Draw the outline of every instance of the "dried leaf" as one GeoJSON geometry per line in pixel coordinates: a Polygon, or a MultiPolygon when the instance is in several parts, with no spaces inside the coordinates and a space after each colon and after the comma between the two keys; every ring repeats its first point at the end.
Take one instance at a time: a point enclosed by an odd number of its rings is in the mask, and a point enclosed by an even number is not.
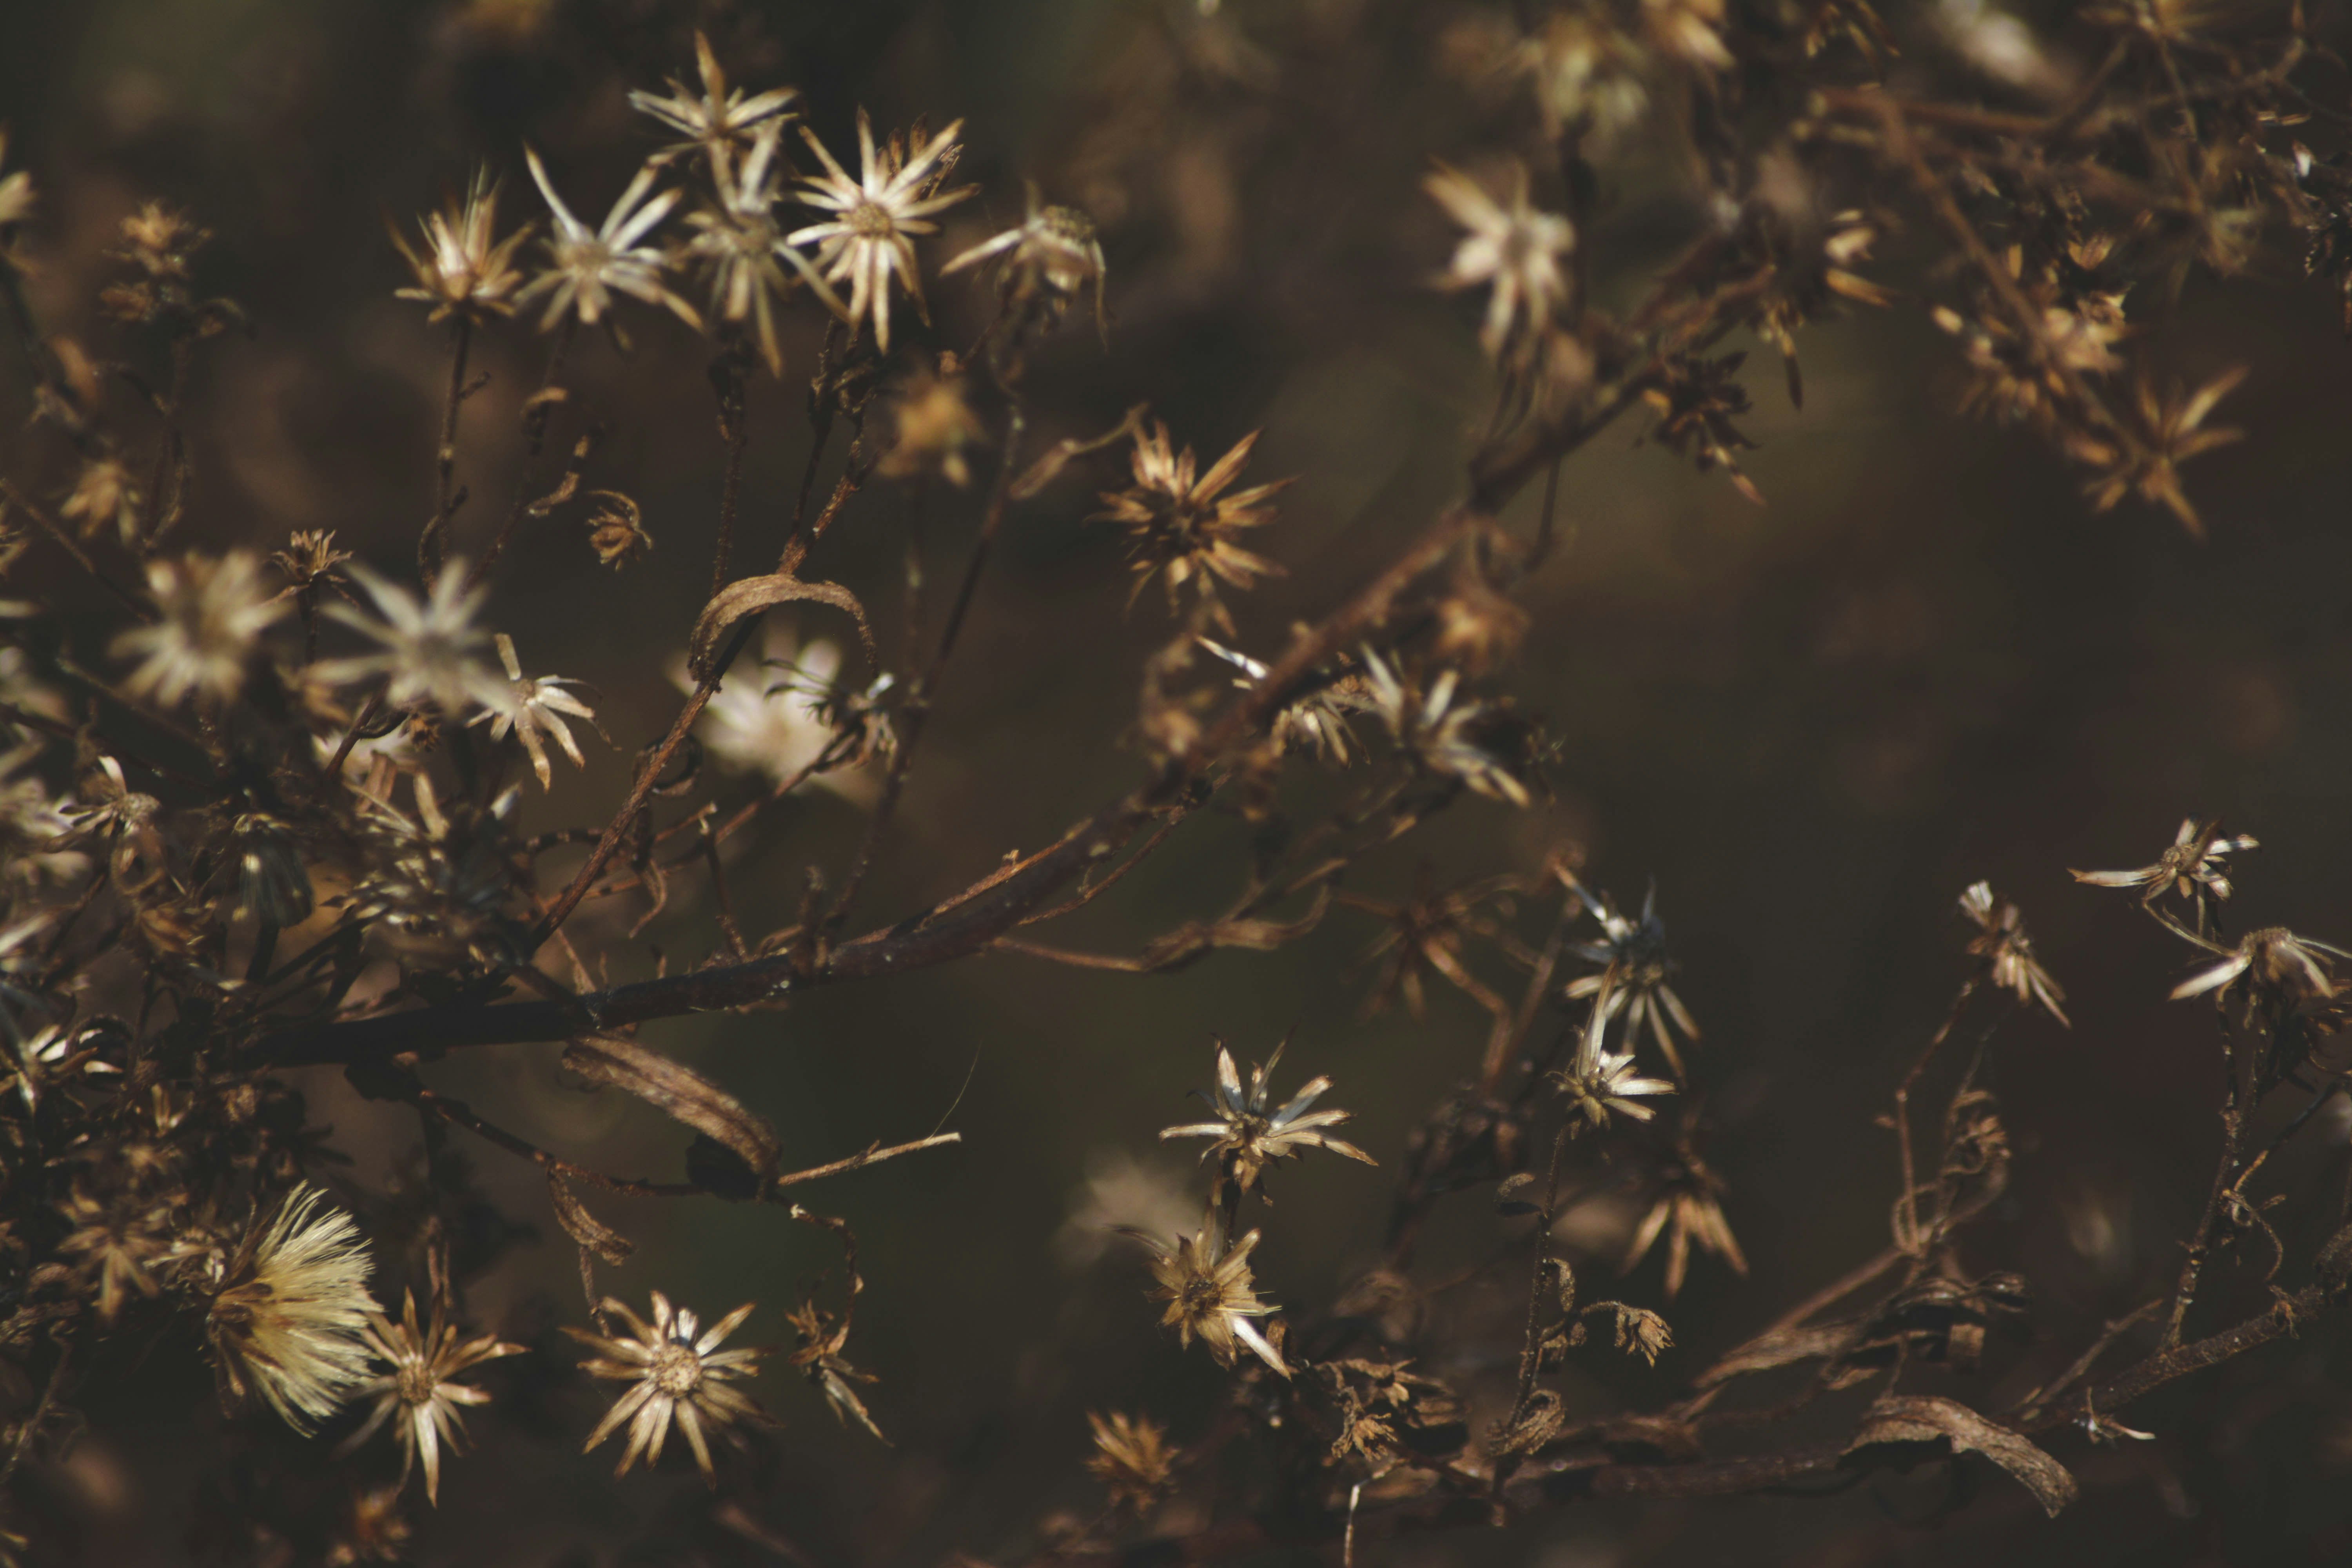
{"type": "Polygon", "coordinates": [[[1704,1390],[1740,1376],[1836,1354],[1853,1334],[1853,1324],[1833,1324],[1774,1331],[1754,1338],[1724,1357],[1696,1380],[1696,1386],[1704,1390]]]}
{"type": "Polygon", "coordinates": [[[774,1169],[781,1148],[771,1126],[719,1087],[679,1063],[619,1036],[597,1036],[571,1041],[563,1057],[564,1065],[593,1082],[620,1089],[644,1100],[732,1152],[763,1181],[774,1169]]]}
{"type": "Polygon", "coordinates": [[[1271,952],[1314,931],[1332,901],[1328,883],[1318,888],[1312,906],[1296,921],[1288,922],[1246,918],[1190,923],[1146,945],[1140,960],[1148,972],[1167,971],[1194,963],[1218,948],[1238,948],[1271,952]]]}
{"type": "Polygon", "coordinates": [[[559,1174],[549,1172],[550,1197],[559,1224],[574,1241],[614,1267],[624,1263],[634,1251],[634,1244],[625,1237],[603,1224],[583,1205],[559,1174]]]}
{"type": "Polygon", "coordinates": [[[2053,1517],[2078,1494],[2077,1482],[2059,1462],[2021,1434],[1951,1400],[1931,1396],[1887,1396],[1873,1405],[1846,1454],[1874,1444],[1948,1441],[1955,1452],[1970,1450],[1983,1454],[2031,1491],[2048,1514],[2053,1517]]]}
{"type": "Polygon", "coordinates": [[[803,582],[787,573],[739,580],[721,590],[707,605],[693,631],[689,646],[689,665],[698,678],[708,676],[722,637],[739,620],[785,602],[812,601],[834,606],[851,616],[856,623],[868,661],[878,662],[876,641],[862,605],[848,590],[835,584],[803,582]]]}

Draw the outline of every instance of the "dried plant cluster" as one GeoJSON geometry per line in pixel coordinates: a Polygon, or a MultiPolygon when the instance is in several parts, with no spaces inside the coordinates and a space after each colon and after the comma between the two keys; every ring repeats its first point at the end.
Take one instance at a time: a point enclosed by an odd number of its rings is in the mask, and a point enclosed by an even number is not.
{"type": "MultiPolygon", "coordinates": [[[[2298,1257],[2304,1205],[2264,1167],[2347,1081],[2330,1043],[2352,1021],[2350,952],[2276,926],[2231,934],[2231,859],[2256,847],[2197,818],[2148,866],[2076,874],[2132,898],[2195,965],[2173,994],[2211,1009],[2225,1066],[2221,1150],[2177,1282],[2021,1395],[1992,1397],[2033,1311],[2021,1274],[1987,1268],[1969,1243],[2018,1158],[1990,1085],[2005,1038],[2071,1023],[2018,908],[1981,883],[1967,889],[1954,1003],[1914,1060],[1888,1064],[1890,1237],[1696,1373],[1659,1361],[1693,1268],[1746,1275],[1730,1187],[1701,1153],[1709,1045],[1677,992],[1654,893],[1635,906],[1587,886],[1572,846],[1518,872],[1379,898],[1349,881],[1373,853],[1454,810],[1511,812],[1545,793],[1544,729],[1506,689],[1527,618],[1513,592],[1564,548],[1553,514],[1559,468],[1604,431],[1633,433],[1748,494],[1741,333],[1784,359],[1796,399],[1800,328],[1835,311],[1924,310],[1949,336],[1969,408],[2048,445],[2080,470],[2087,504],[2199,516],[2180,473],[2233,433],[2216,419],[2238,373],[2184,381],[2149,331],[2192,274],[2238,275],[2282,247],[2352,303],[2352,178],[2339,155],[2312,151],[2339,76],[2295,7],[2161,0],[2084,7],[2070,53],[1990,8],[1861,0],[1555,0],[1481,10],[1444,57],[1484,105],[1482,141],[1431,148],[1424,192],[1455,235],[1429,282],[1465,297],[1495,395],[1479,419],[1462,499],[1287,631],[1250,624],[1249,595],[1282,571],[1281,477],[1253,470],[1255,436],[1205,460],[1145,407],[1066,439],[1032,432],[1028,367],[1049,336],[1115,333],[1118,294],[1093,221],[1031,189],[1017,225],[959,255],[937,248],[957,204],[962,121],[840,143],[799,121],[797,94],[733,83],[708,42],[692,69],[630,100],[657,142],[599,218],[534,150],[394,237],[417,331],[446,346],[441,435],[413,560],[369,563],[338,546],[332,517],[289,537],[191,549],[179,537],[198,465],[191,398],[256,304],[208,297],[195,216],[142,207],[100,304],[104,343],[54,337],[35,319],[20,242],[43,220],[40,189],[0,168],[0,282],[36,408],[30,466],[0,479],[0,1479],[15,1481],[69,1452],[86,1370],[131,1342],[215,1368],[225,1401],[342,1466],[349,1506],[247,1520],[254,1561],[396,1560],[513,1370],[560,1342],[509,1343],[467,1317],[466,1288],[497,1262],[457,1142],[545,1173],[548,1219],[577,1244],[583,1372],[615,1395],[572,1439],[623,1438],[618,1468],[662,1463],[671,1431],[714,1489],[772,1418],[743,1387],[781,1354],[859,1441],[883,1437],[852,1353],[857,1238],[797,1192],[879,1161],[936,1150],[957,1133],[793,1170],[768,1120],[656,1044],[661,1023],[993,953],[1157,974],[1360,920],[1378,973],[1367,1007],[1469,997],[1490,1021],[1409,1143],[1365,1150],[1335,1132],[1331,1079],[1246,1079],[1221,1044],[1205,1118],[1162,1135],[1206,1141],[1197,1221],[1133,1236],[1150,1313],[1229,1391],[1215,1420],[1184,1432],[1102,1390],[1087,1468],[1110,1506],[1090,1521],[971,1545],[1003,1560],[1196,1560],[1514,1516],[1591,1497],[1831,1488],[1923,1458],[1973,1453],[2056,1512],[2072,1499],[2070,1453],[2149,1435],[2125,1424],[2144,1394],[2300,1330],[2352,1291],[2344,1235],[2298,1257]],[[1047,491],[1100,495],[1093,521],[1122,536],[1134,611],[1169,631],[1104,731],[1136,754],[1132,785],[1047,846],[926,907],[870,921],[868,885],[1007,520],[1047,491]],[[710,592],[675,632],[681,702],[653,735],[605,734],[597,698],[493,627],[530,551],[585,552],[625,575],[648,551],[709,552],[710,592]],[[847,1258],[830,1296],[705,1316],[647,1285],[649,1314],[604,1294],[595,1272],[630,1256],[599,1193],[767,1204],[824,1230],[847,1258]],[[636,334],[701,333],[716,396],[721,497],[715,526],[659,519],[598,480],[604,430],[568,374],[636,334]],[[691,1135],[679,1180],[636,1180],[586,1167],[493,1123],[432,1085],[436,1061],[466,1047],[542,1042],[587,1083],[654,1105],[691,1135]],[[1276,1175],[1307,1184],[1344,1169],[1326,1154],[1389,1173],[1389,1245],[1378,1267],[1328,1302],[1280,1301],[1256,1276],[1283,1231],[1257,1218],[1276,1175]],[[1142,862],[1213,816],[1254,830],[1229,905],[1135,952],[1072,950],[1029,930],[1109,895],[1142,862]],[[1597,206],[1616,160],[1671,147],[1706,193],[1715,221],[1641,299],[1605,305],[1589,285],[1597,206]],[[743,930],[730,896],[730,846],[799,791],[827,789],[865,814],[862,836],[809,871],[797,919],[743,930]],[[1417,1248],[1448,1208],[1479,1194],[1524,1224],[1480,1274],[1524,1280],[1525,1318],[1484,1344],[1450,1338],[1417,1248]],[[430,1155],[423,1176],[394,1192],[338,1175],[325,1132],[284,1076],[339,1067],[363,1096],[414,1109],[430,1155]],[[538,333],[546,365],[513,454],[526,482],[486,520],[467,475],[485,460],[457,440],[488,334],[538,333]],[[1570,1195],[1591,1172],[1645,1173],[1628,1268],[1664,1245],[1663,1296],[1593,1300],[1556,1240],[1570,1195]],[[805,375],[814,451],[781,543],[737,527],[754,378],[805,375]],[[523,792],[579,793],[562,766],[595,742],[637,749],[618,799],[574,803],[589,826],[524,837],[523,792]],[[856,530],[904,539],[905,605],[892,617],[828,576],[827,548],[856,530]],[[1597,1357],[1656,1389],[1633,1410],[1579,1415],[1559,1374],[1597,1357]],[[2270,1305],[2232,1323],[2200,1308],[2215,1267],[2234,1254],[2275,1282],[2270,1305]],[[992,301],[984,331],[943,347],[928,305],[968,272],[992,301]],[[724,933],[716,950],[648,965],[639,933],[701,910],[724,933]],[[971,524],[950,593],[926,592],[922,515],[971,524]],[[117,623],[95,640],[51,615],[43,584],[94,585],[117,623]],[[1898,234],[1926,257],[1904,291],[1870,276],[1874,250],[1898,234]],[[788,366],[788,326],[823,322],[812,365],[788,366]],[[715,779],[759,777],[757,798],[721,816],[715,779]],[[1248,1457],[1240,1488],[1211,1483],[1220,1456],[1248,1457]]],[[[1247,57],[1232,0],[1183,22],[1247,57]]]]}

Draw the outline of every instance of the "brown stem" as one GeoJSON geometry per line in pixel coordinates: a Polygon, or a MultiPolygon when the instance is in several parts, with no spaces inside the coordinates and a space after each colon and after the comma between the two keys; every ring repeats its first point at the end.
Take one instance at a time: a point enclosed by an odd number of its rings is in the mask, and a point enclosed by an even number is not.
{"type": "Polygon", "coordinates": [[[457,426],[466,393],[465,377],[470,349],[473,322],[462,312],[453,321],[449,371],[436,455],[435,510],[420,536],[418,550],[419,575],[429,591],[440,574],[444,554],[444,536],[455,510],[453,501],[457,455],[457,426]]]}
{"type": "Polygon", "coordinates": [[[988,498],[977,540],[929,664],[902,706],[901,733],[880,795],[853,863],[824,921],[826,934],[840,929],[866,879],[902,794],[904,783],[939,689],[1008,508],[1011,486],[1025,425],[1021,405],[1016,399],[1008,404],[1001,461],[988,498]]]}

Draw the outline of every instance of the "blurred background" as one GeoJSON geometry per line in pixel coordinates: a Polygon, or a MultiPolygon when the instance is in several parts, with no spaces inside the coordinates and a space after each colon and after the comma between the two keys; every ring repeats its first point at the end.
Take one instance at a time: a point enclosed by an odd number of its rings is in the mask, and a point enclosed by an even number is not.
{"type": "MultiPolygon", "coordinates": [[[[1752,1272],[1700,1258],[1669,1312],[1679,1342],[1654,1373],[1594,1358],[1568,1378],[1579,1410],[1663,1402],[1716,1352],[1876,1249],[1895,1185],[1892,1138],[1872,1118],[1967,971],[1957,896],[1983,877],[2024,907],[2073,1028],[2025,1017],[1991,1069],[2019,1145],[2017,1179],[1974,1237],[1977,1268],[2019,1268],[2035,1286],[2034,1346],[2061,1359],[2177,1270],[2216,1146],[2213,1024],[2201,1005],[2166,1003],[2186,956],[2067,868],[2142,865],[2199,813],[2255,834],[2235,924],[2352,942],[2352,364],[2338,302],[2283,267],[2132,304],[2135,348],[2169,375],[2251,372],[2223,411],[2247,437],[2189,470],[2210,538],[2130,506],[2094,515],[2073,476],[2031,440],[1956,416],[1950,341],[1926,319],[1936,287],[1898,233],[1872,275],[1903,291],[1893,308],[1809,330],[1805,407],[1790,407],[1776,354],[1759,342],[1748,465],[1767,503],[1638,445],[1635,420],[1589,447],[1560,480],[1572,545],[1529,586],[1534,626],[1507,687],[1552,726],[1555,798],[1524,813],[1474,800],[1350,880],[1374,898],[1581,847],[1591,882],[1636,905],[1651,886],[1703,1029],[1708,1148],[1752,1272]]],[[[292,529],[329,527],[367,560],[401,568],[431,504],[445,339],[392,291],[407,280],[384,235],[460,187],[477,161],[507,175],[507,222],[539,216],[526,143],[593,222],[653,144],[625,94],[688,70],[704,28],[732,79],[798,85],[809,123],[839,153],[863,105],[880,127],[963,119],[969,200],[925,254],[929,266],[1018,218],[1024,181],[1089,210],[1110,259],[1108,348],[1076,320],[1034,358],[1031,389],[1045,435],[1094,434],[1144,400],[1206,458],[1262,429],[1251,474],[1297,475],[1280,522],[1254,542],[1290,569],[1240,607],[1244,646],[1276,648],[1455,494],[1487,375],[1477,303],[1427,286],[1452,237],[1418,183],[1431,155],[1461,156],[1496,111],[1475,71],[1487,8],[1449,0],[13,0],[0,51],[8,161],[42,193],[28,252],[49,330],[102,340],[92,303],[121,218],[158,196],[216,236],[198,283],[242,302],[255,331],[200,359],[191,542],[269,548],[292,529]]],[[[600,1406],[593,1392],[502,1363],[480,1380],[500,1395],[419,1513],[417,1562],[452,1564],[1017,1561],[1055,1512],[1091,1518],[1099,1495],[1078,1468],[1093,1408],[1144,1410],[1195,1434],[1223,1380],[1158,1329],[1129,1249],[1105,1245],[1110,1220],[1169,1224],[1197,1212],[1199,1181],[1183,1151],[1160,1148],[1209,1079],[1213,1037],[1246,1059],[1294,1036],[1280,1084],[1327,1072],[1384,1171],[1311,1161],[1279,1176],[1257,1259],[1268,1291],[1323,1304],[1379,1255],[1390,1183],[1416,1120],[1476,1065],[1485,1016],[1437,986],[1426,1017],[1361,1016],[1373,924],[1343,911],[1279,954],[1226,953],[1172,976],[1091,973],[1001,956],[646,1033],[772,1118],[797,1164],[929,1133],[944,1119],[965,1142],[811,1189],[809,1205],[849,1219],[867,1284],[851,1351],[892,1448],[837,1426],[779,1356],[757,1390],[780,1426],[751,1485],[715,1507],[681,1456],[617,1484],[572,1450],[600,1406]]],[[[2129,1415],[2167,1434],[2127,1453],[2061,1442],[2085,1496],[2055,1524],[1996,1478],[1968,1508],[1948,1478],[1889,1479],[1828,1499],[1590,1505],[1501,1531],[1379,1542],[1380,1565],[2338,1562],[2352,1549],[2352,1398],[2330,1323],[2182,1387],[2129,1415]]],[[[1090,491],[1118,482],[1119,464],[1083,472],[1015,513],[863,919],[893,920],[1035,848],[1137,775],[1129,749],[1140,659],[1168,634],[1157,590],[1127,609],[1128,574],[1090,491]]],[[[564,443],[590,418],[611,426],[590,481],[641,501],[656,547],[618,578],[586,549],[575,516],[528,531],[501,569],[491,618],[529,667],[589,682],[603,744],[525,804],[529,829],[597,826],[676,708],[670,669],[705,590],[722,454],[704,376],[708,345],[637,310],[630,353],[583,338],[564,443]]],[[[91,1563],[240,1561],[236,1474],[265,1423],[224,1421],[189,1342],[94,1370],[91,1425],[47,1503],[91,1563]]],[[[597,1212],[641,1244],[602,1287],[715,1315],[757,1300],[747,1343],[785,1337],[781,1319],[839,1251],[772,1209],[603,1201],[597,1212]]],[[[432,1068],[435,1082],[572,1156],[616,1171],[674,1176],[681,1139],[655,1115],[585,1092],[556,1065],[557,1047],[498,1047],[432,1068]]],[[[485,1189],[539,1237],[469,1287],[484,1326],[552,1349],[551,1325],[583,1321],[572,1254],[541,1183],[500,1153],[466,1150],[485,1189]]],[[[1701,218],[1682,153],[1627,142],[1586,237],[1603,299],[1654,276],[1701,218]]],[[[1232,896],[1244,829],[1208,824],[1049,939],[1120,953],[1232,896]]],[[[518,321],[477,343],[491,380],[462,426],[458,548],[477,551],[515,480],[517,404],[537,384],[544,342],[518,321]]],[[[733,868],[747,929],[792,918],[803,866],[839,872],[864,809],[835,791],[775,808],[733,868]]],[[[762,559],[799,480],[814,318],[796,320],[782,382],[755,391],[738,559],[762,559]]],[[[304,1083],[362,1189],[414,1178],[416,1131],[406,1114],[361,1100],[331,1073],[304,1083]]],[[[812,568],[888,604],[906,493],[878,484],[855,501],[812,568]]],[[[698,962],[716,940],[698,897],[630,943],[636,906],[591,910],[616,980],[698,962]]],[[[2324,1123],[2278,1184],[2298,1287],[2345,1175],[2346,1124],[2324,1123]]],[[[1596,1282],[1643,1209],[1638,1184],[1591,1172],[1572,1222],[1596,1282]]],[[[46,486],[68,479],[16,376],[0,389],[8,470],[46,486]]],[[[1431,1278],[1475,1258],[1501,1234],[1474,1195],[1442,1212],[1423,1263],[1431,1278]]],[[[932,288],[938,342],[967,342],[983,318],[982,288],[963,277],[932,288]]],[[[935,576],[958,571],[976,498],[934,496],[935,576]]],[[[2266,1300],[2258,1267],[2222,1269],[2206,1326],[2266,1300]]],[[[1512,1281],[1447,1297],[1465,1325],[1507,1310],[1512,1281]]],[[[93,601],[68,630],[99,658],[111,624],[93,601]]],[[[1611,1293],[1660,1304],[1656,1255],[1611,1293]]]]}

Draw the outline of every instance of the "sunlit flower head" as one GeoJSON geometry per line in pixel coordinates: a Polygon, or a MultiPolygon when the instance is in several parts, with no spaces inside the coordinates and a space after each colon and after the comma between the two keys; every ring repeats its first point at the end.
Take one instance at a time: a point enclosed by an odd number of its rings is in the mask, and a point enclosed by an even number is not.
{"type": "Polygon", "coordinates": [[[193,554],[177,559],[157,558],[147,564],[149,584],[160,618],[122,632],[111,645],[117,656],[140,660],[125,685],[128,691],[170,707],[192,691],[207,700],[226,700],[240,691],[259,634],[286,609],[262,584],[259,557],[238,549],[216,559],[193,554]]]}
{"type": "Polygon", "coordinates": [[[824,175],[802,181],[797,199],[804,205],[835,216],[789,233],[786,243],[816,247],[816,265],[828,282],[850,284],[846,318],[853,329],[870,318],[878,347],[887,353],[890,337],[890,294],[893,282],[906,290],[919,314],[925,310],[912,236],[936,231],[929,217],[972,195],[972,187],[926,195],[950,166],[961,121],[914,144],[901,159],[895,145],[877,153],[868,117],[861,108],[857,121],[862,174],[854,180],[805,126],[802,134],[825,167],[824,175]]]}
{"type": "Polygon", "coordinates": [[[546,293],[550,299],[541,329],[551,329],[570,313],[584,325],[594,325],[611,310],[615,291],[668,309],[689,325],[699,328],[699,317],[664,280],[667,259],[662,249],[639,243],[677,204],[683,194],[677,188],[654,194],[659,169],[651,163],[640,170],[609,211],[601,227],[593,231],[578,218],[555,192],[535,149],[525,149],[530,172],[550,207],[555,231],[544,241],[550,265],[514,296],[519,304],[546,293]]]}

